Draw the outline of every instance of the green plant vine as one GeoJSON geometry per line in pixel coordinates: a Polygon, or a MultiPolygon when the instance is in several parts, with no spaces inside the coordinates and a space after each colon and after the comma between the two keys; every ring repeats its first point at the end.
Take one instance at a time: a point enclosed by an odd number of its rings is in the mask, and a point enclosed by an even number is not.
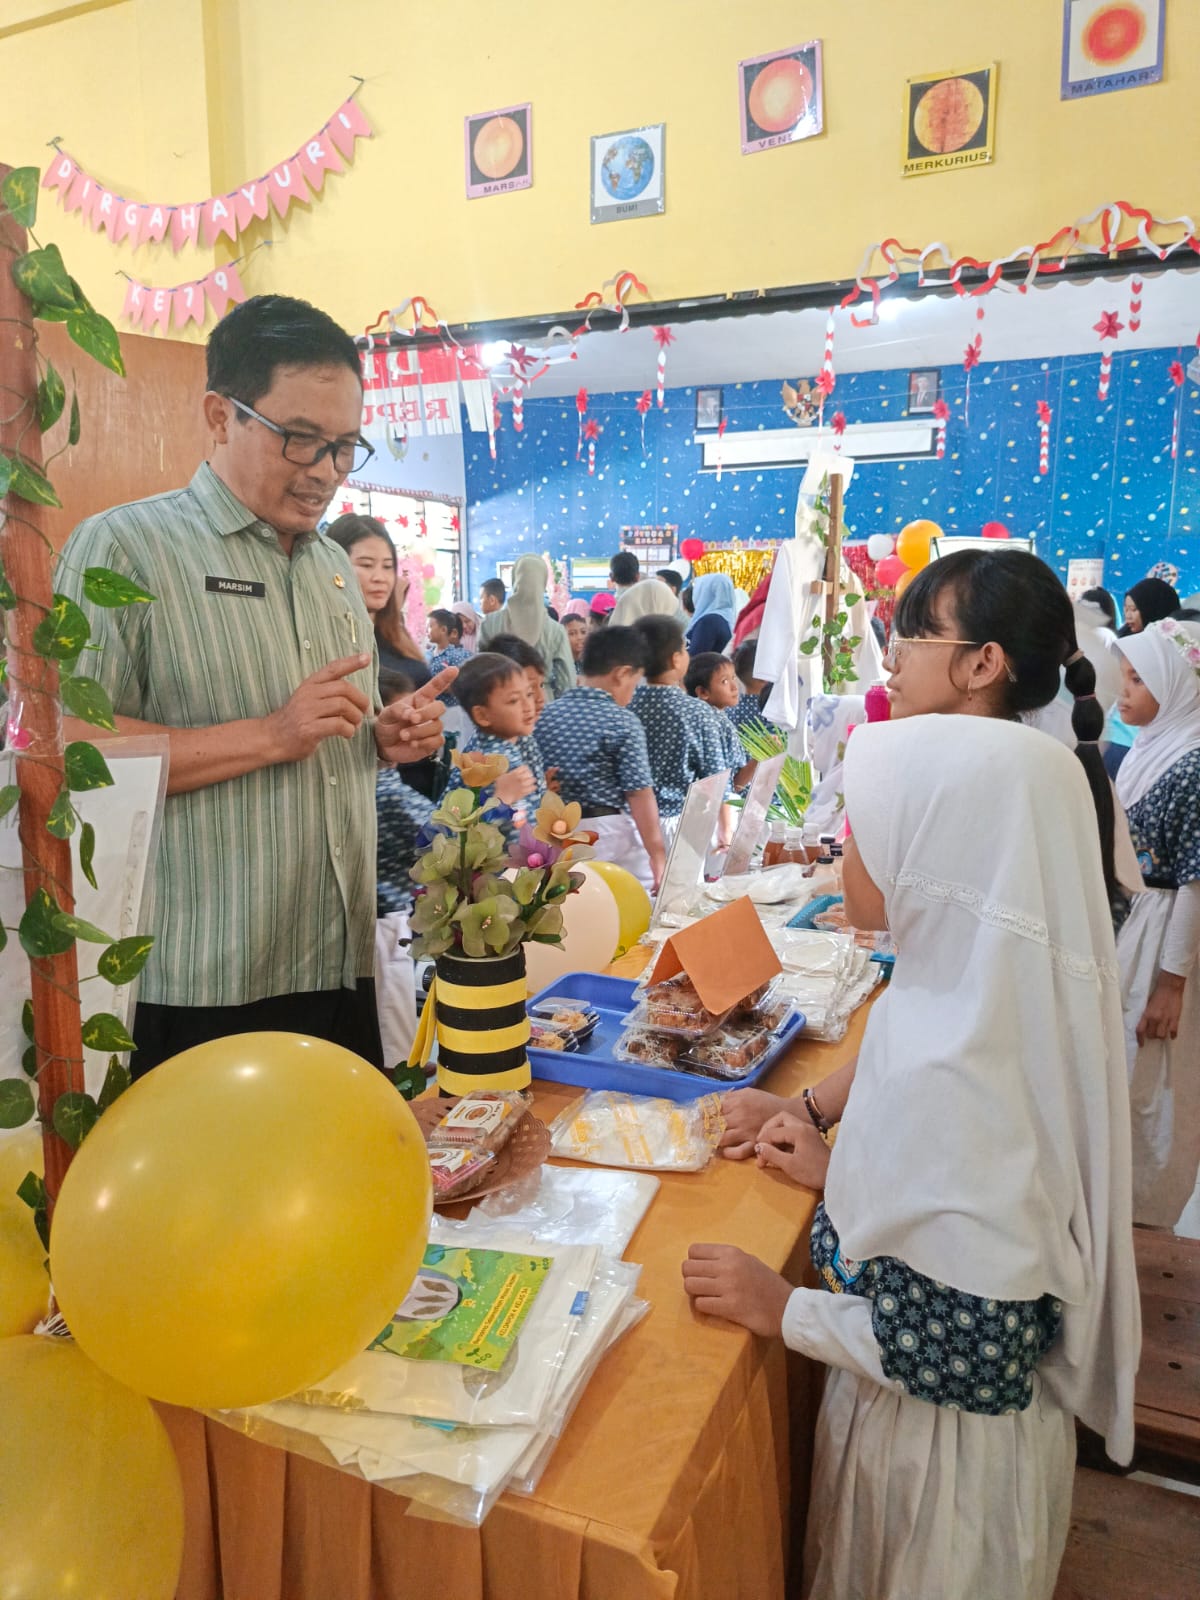
{"type": "MultiPolygon", "coordinates": [[[[3,385],[0,394],[17,402],[5,425],[18,425],[15,445],[0,451],[0,499],[10,500],[2,534],[6,546],[19,535],[40,537],[54,553],[44,533],[11,503],[58,508],[61,503],[48,474],[21,448],[27,432],[51,429],[68,409],[66,383],[53,364],[38,351],[35,322],[61,322],[77,347],[120,377],[125,373],[116,329],[92,305],[67,268],[56,244],[41,245],[33,233],[41,172],[35,166],[11,170],[0,186],[0,219],[26,231],[34,247],[20,254],[2,232],[0,244],[12,257],[7,270],[30,306],[26,326],[34,346],[39,381],[33,397],[3,385]]],[[[15,670],[10,681],[7,655],[0,649],[0,683],[56,700],[67,715],[109,732],[117,730],[112,705],[103,685],[77,668],[84,652],[96,649],[86,614],[70,597],[55,592],[49,609],[14,591],[0,552],[0,611],[31,605],[43,613],[32,634],[32,651],[45,665],[37,683],[15,670]],[[46,685],[46,668],[57,669],[58,692],[46,685]]],[[[17,927],[0,926],[0,950],[13,932],[31,962],[62,955],[78,940],[103,945],[96,975],[118,987],[134,980],[147,962],[154,941],[143,934],[119,939],[65,910],[51,887],[45,864],[37,860],[35,841],[22,840],[45,880],[29,897],[17,927]]],[[[56,1098],[51,1115],[53,1128],[73,1151],[129,1083],[131,1074],[120,1058],[135,1046],[118,1017],[99,1011],[81,1022],[84,1047],[109,1053],[109,1065],[100,1095],[67,1091],[56,1098]]],[[[99,749],[87,741],[72,741],[62,753],[63,783],[46,819],[46,831],[62,841],[79,832],[79,867],[92,888],[98,887],[94,869],[95,831],[75,807],[74,795],[112,785],[113,776],[99,749]]],[[[37,1105],[32,1086],[39,1072],[33,1003],[27,999],[21,1018],[27,1043],[22,1059],[25,1078],[0,1078],[0,1128],[17,1128],[35,1117],[37,1105]]],[[[82,593],[91,604],[109,609],[149,603],[155,597],[108,568],[93,567],[82,573],[82,593]]],[[[32,1208],[44,1244],[48,1236],[45,1182],[31,1171],[17,1191],[32,1208]]],[[[7,745],[15,778],[17,761],[58,765],[23,742],[20,725],[10,718],[7,745]]],[[[73,383],[64,451],[76,445],[81,433],[80,401],[73,383]]],[[[16,813],[21,789],[16,781],[0,784],[0,820],[16,813]]]]}

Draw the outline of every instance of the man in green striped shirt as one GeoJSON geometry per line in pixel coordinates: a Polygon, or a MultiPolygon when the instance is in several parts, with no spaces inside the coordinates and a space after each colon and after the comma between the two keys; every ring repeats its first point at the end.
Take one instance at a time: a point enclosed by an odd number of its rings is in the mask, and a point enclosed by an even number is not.
{"type": "Polygon", "coordinates": [[[209,338],[205,416],[214,442],[189,486],[89,518],[73,532],[62,554],[57,587],[86,610],[100,651],[91,670],[110,693],[120,733],[163,733],[171,745],[167,797],[145,924],[157,941],[141,980],[135,1028],[134,1076],[192,1045],[239,1032],[280,1029],[331,1038],[382,1066],[372,974],[375,909],[375,777],[378,764],[419,761],[442,744],[440,693],[455,676],[452,669],[403,701],[379,707],[373,630],[346,554],[316,530],[341,482],[372,453],[359,434],[362,404],[359,362],[353,340],[325,314],[298,300],[261,295],[231,311],[209,338]],[[82,593],[83,571],[106,566],[147,588],[155,602],[116,611],[91,606],[82,593]]]}

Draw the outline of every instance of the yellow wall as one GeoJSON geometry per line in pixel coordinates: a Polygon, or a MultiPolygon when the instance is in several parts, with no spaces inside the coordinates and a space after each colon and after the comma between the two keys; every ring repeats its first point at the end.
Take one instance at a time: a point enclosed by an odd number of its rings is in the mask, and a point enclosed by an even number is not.
{"type": "MultiPolygon", "coordinates": [[[[297,207],[286,224],[259,224],[248,242],[275,238],[244,270],[247,289],[298,293],[319,302],[354,330],[411,293],[424,293],[448,321],[565,309],[620,268],[635,269],[657,299],[852,277],[866,244],[894,232],[915,245],[941,238],[957,253],[998,254],[1047,234],[1104,201],[1123,197],[1165,215],[1200,212],[1200,4],[1168,0],[1167,73],[1162,85],[1068,104],[1059,101],[1061,7],[1057,0],[973,0],[953,7],[901,0],[614,0],[590,9],[555,0],[341,0],[99,0],[87,7],[0,0],[0,159],[43,164],[53,134],[101,179],[135,199],[187,200],[232,187],[294,151],[347,93],[355,72],[368,78],[361,100],[378,133],[308,211],[297,207]],[[995,163],[988,167],[910,179],[899,177],[903,82],[910,75],[995,61],[1001,65],[995,163]],[[739,153],[736,60],[816,36],[825,39],[826,136],[746,158],[739,153]],[[657,121],[667,123],[667,214],[594,227],[588,222],[588,136],[657,121]],[[470,202],[463,195],[463,115],[530,99],[534,106],[534,188],[470,202]]],[[[211,255],[114,246],[44,199],[42,235],[55,240],[101,309],[120,310],[123,267],[156,284],[175,284],[209,270],[211,255]]]]}

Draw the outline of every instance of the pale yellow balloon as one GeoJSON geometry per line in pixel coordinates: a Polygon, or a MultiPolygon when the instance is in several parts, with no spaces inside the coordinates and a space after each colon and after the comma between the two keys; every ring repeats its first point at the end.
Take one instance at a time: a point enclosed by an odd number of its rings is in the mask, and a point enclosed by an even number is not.
{"type": "Polygon", "coordinates": [[[51,1236],[52,1279],[63,1313],[81,1347],[108,1373],[154,1398],[200,1409],[260,1404],[314,1384],[369,1345],[403,1300],[427,1244],[432,1189],[425,1142],[408,1106],[384,1076],[351,1052],[322,1040],[287,1033],[256,1033],[216,1040],[183,1053],[142,1078],[107,1111],[78,1150],[61,1189],[51,1236]]]}
{"type": "Polygon", "coordinates": [[[40,1130],[23,1129],[0,1139],[0,1338],[31,1332],[49,1309],[49,1279],[45,1264],[46,1253],[37,1234],[32,1211],[15,1192],[30,1170],[41,1176],[44,1168],[40,1130]]]}
{"type": "Polygon", "coordinates": [[[10,1202],[28,1212],[29,1208],[16,1197],[16,1191],[30,1170],[40,1177],[44,1176],[44,1153],[40,1126],[36,1125],[0,1135],[0,1208],[10,1202]]]}
{"type": "Polygon", "coordinates": [[[612,959],[620,931],[620,918],[615,899],[601,876],[591,870],[595,863],[591,861],[577,865],[585,879],[582,888],[561,902],[564,920],[562,947],[529,942],[525,946],[527,988],[532,995],[569,972],[602,973],[612,959]]]}
{"type": "Polygon", "coordinates": [[[39,1337],[0,1339],[0,1393],[3,1397],[3,1424],[0,1428],[0,1592],[6,1600],[173,1600],[181,1567],[184,1525],[182,1485],[172,1445],[150,1402],[101,1373],[72,1341],[39,1337]]]}
{"type": "Polygon", "coordinates": [[[629,951],[649,929],[652,911],[652,902],[646,889],[628,869],[608,861],[592,860],[586,863],[586,870],[600,876],[609,888],[617,904],[619,919],[618,941],[611,959],[617,959],[629,951]]]}

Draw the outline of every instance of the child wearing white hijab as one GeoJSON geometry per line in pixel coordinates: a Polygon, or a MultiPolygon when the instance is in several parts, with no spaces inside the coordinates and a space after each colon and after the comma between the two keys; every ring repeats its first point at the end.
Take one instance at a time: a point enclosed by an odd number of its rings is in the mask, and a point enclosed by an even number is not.
{"type": "Polygon", "coordinates": [[[1119,705],[1121,718],[1138,732],[1117,774],[1117,795],[1126,812],[1145,886],[1119,933],[1118,948],[1122,979],[1133,1130],[1134,1219],[1140,1223],[1174,1228],[1193,1191],[1200,1166],[1200,980],[1195,969],[1200,942],[1200,630],[1193,624],[1166,619],[1118,640],[1123,681],[1119,705]]]}
{"type": "Polygon", "coordinates": [[[1114,1460],[1130,1460],[1140,1325],[1131,1233],[1129,1128],[1114,938],[1089,790],[1080,762],[1052,739],[1000,719],[939,714],[858,728],[846,751],[846,803],[853,836],[845,861],[846,913],[863,926],[889,925],[899,951],[890,988],[872,1009],[810,1245],[822,1288],[795,1290],[762,1263],[731,1246],[693,1245],[683,1275],[696,1309],[771,1335],[831,1368],[820,1409],[808,1520],[804,1595],[841,1600],[1050,1600],[1069,1525],[1077,1416],[1103,1437],[1114,1460]]]}
{"type": "Polygon", "coordinates": [[[630,626],[643,616],[658,615],[676,618],[679,612],[679,603],[673,591],[656,577],[642,580],[619,592],[616,603],[609,620],[610,625],[630,626]]]}

